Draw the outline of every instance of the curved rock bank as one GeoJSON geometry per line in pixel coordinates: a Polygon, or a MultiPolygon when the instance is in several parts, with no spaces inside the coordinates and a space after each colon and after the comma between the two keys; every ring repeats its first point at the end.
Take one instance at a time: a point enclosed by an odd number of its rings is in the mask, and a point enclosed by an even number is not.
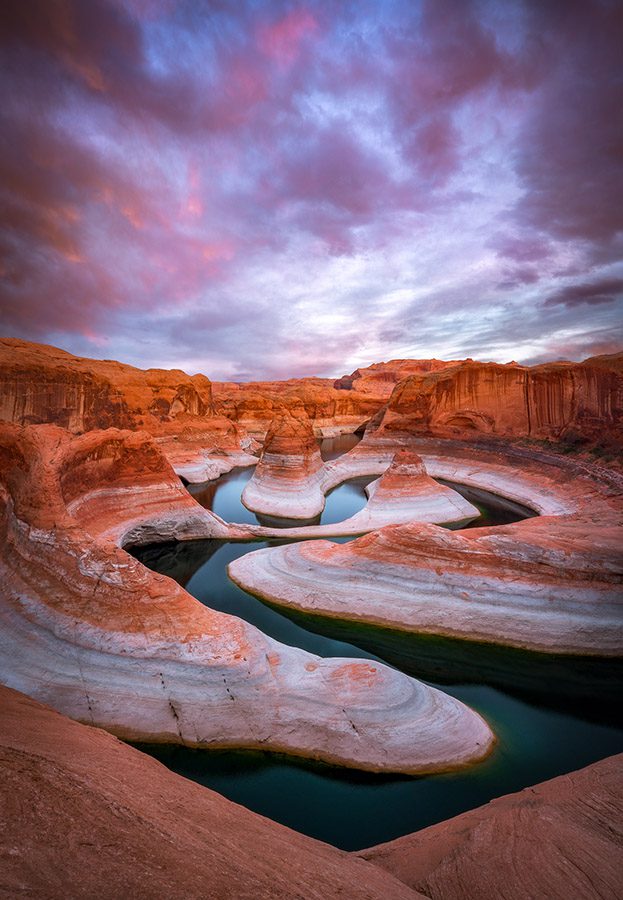
{"type": "Polygon", "coordinates": [[[117,546],[117,542],[157,534],[223,536],[232,531],[215,516],[200,508],[181,487],[169,465],[147,435],[108,430],[74,438],[55,426],[3,427],[0,437],[0,585],[0,677],[4,683],[48,703],[68,715],[131,738],[208,747],[244,747],[270,749],[374,771],[426,772],[458,768],[487,756],[495,739],[484,721],[459,701],[380,664],[344,659],[323,659],[274,641],[240,619],[206,608],[168,578],[151,573],[117,546]]]}
{"type": "MultiPolygon", "coordinates": [[[[436,634],[548,652],[613,656],[623,654],[623,492],[614,474],[609,482],[560,458],[555,463],[466,447],[452,455],[452,446],[432,441],[413,442],[433,473],[500,493],[541,510],[541,517],[501,527],[474,529],[460,533],[414,523],[385,528],[343,546],[319,541],[259,550],[229,564],[231,579],[258,597],[305,612],[381,625],[400,630],[436,634]]],[[[357,447],[352,455],[364,465],[367,449],[357,447]]],[[[372,459],[379,449],[369,446],[372,459]]]]}
{"type": "MultiPolygon", "coordinates": [[[[381,477],[367,486],[368,501],[362,510],[342,521],[324,524],[304,524],[288,527],[246,526],[256,538],[276,538],[297,539],[361,535],[390,524],[421,522],[441,524],[464,524],[480,516],[479,510],[455,490],[439,483],[428,475],[422,459],[412,451],[400,450],[388,465],[385,460],[379,465],[366,459],[361,466],[356,460],[351,470],[347,459],[325,464],[313,486],[314,497],[321,499],[324,506],[326,494],[339,484],[360,474],[365,476],[374,475],[380,469],[383,473],[381,477]]],[[[298,503],[298,493],[293,488],[291,493],[285,492],[285,501],[292,510],[298,503]]],[[[261,485],[252,479],[253,491],[264,498],[267,503],[274,503],[274,495],[261,495],[261,485]]],[[[232,524],[232,530],[242,527],[232,524]]]]}
{"type": "Polygon", "coordinates": [[[186,898],[283,900],[287,898],[363,900],[405,900],[424,896],[436,900],[490,900],[493,896],[516,900],[616,897],[621,895],[622,844],[617,825],[623,812],[623,756],[611,757],[579,771],[495,800],[487,805],[386,844],[348,854],[268,820],[168,770],[151,758],[99,730],[72,721],[16,691],[0,686],[0,758],[1,762],[0,797],[4,828],[0,831],[1,889],[8,896],[59,898],[186,898]]]}
{"type": "Polygon", "coordinates": [[[441,485],[428,475],[422,458],[413,451],[405,449],[396,453],[390,465],[380,478],[368,486],[367,492],[370,499],[365,508],[347,521],[361,531],[370,531],[388,524],[401,524],[414,521],[438,524],[466,522],[479,517],[479,510],[451,488],[441,485]]]}

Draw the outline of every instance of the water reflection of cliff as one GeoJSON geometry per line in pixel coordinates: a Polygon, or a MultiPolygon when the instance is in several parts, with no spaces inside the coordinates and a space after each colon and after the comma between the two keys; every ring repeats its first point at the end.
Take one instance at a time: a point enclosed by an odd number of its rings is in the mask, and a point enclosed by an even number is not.
{"type": "Polygon", "coordinates": [[[201,540],[155,544],[140,547],[126,548],[134,557],[151,570],[171,577],[183,587],[187,585],[191,578],[217,551],[224,543],[219,540],[205,540],[201,540]]]}

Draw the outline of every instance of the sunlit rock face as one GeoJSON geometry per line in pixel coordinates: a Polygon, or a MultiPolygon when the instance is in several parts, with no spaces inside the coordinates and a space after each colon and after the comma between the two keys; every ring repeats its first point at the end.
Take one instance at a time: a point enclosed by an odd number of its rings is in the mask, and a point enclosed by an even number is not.
{"type": "MultiPolygon", "coordinates": [[[[448,441],[416,441],[430,474],[454,481],[465,482],[529,504],[542,515],[510,525],[456,532],[416,523],[387,527],[346,544],[312,541],[255,551],[229,564],[230,577],[253,594],[297,610],[347,620],[366,622],[408,632],[428,633],[548,652],[613,656],[623,654],[623,583],[621,548],[623,544],[623,480],[614,473],[602,476],[579,464],[538,454],[490,452],[476,447],[457,449],[448,441]]],[[[367,456],[358,446],[351,454],[365,464],[367,456]]]]}
{"type": "Polygon", "coordinates": [[[204,418],[212,413],[211,383],[205,375],[189,376],[180,370],[140,369],[111,360],[100,361],[80,358],[52,347],[10,339],[0,339],[0,419],[21,424],[55,423],[75,432],[108,427],[145,427],[156,430],[175,420],[204,418]]]}
{"type": "Polygon", "coordinates": [[[356,854],[379,865],[408,885],[437,900],[489,900],[494,897],[517,898],[540,897],[555,900],[592,900],[596,897],[618,897],[620,892],[623,855],[619,836],[611,823],[620,821],[623,813],[623,754],[597,762],[578,771],[494,800],[487,805],[415,833],[356,854]],[[512,865],[508,859],[512,847],[512,865]]]}
{"type": "Polygon", "coordinates": [[[570,433],[591,436],[607,433],[620,437],[623,424],[623,379],[619,355],[607,361],[603,358],[597,363],[588,360],[583,363],[557,363],[526,368],[513,363],[506,365],[486,364],[469,361],[426,375],[412,375],[397,385],[378,424],[379,432],[431,433],[439,435],[472,437],[477,434],[501,436],[509,438],[526,437],[557,440],[570,433]]]}
{"type": "Polygon", "coordinates": [[[412,450],[404,449],[396,453],[389,467],[378,480],[369,485],[367,489],[370,499],[366,509],[361,511],[360,515],[366,512],[374,518],[379,517],[379,528],[382,521],[381,516],[385,517],[387,522],[397,524],[412,521],[422,521],[436,523],[467,521],[478,517],[479,510],[452,489],[440,484],[428,475],[424,462],[420,456],[412,450]]]}
{"type": "Polygon", "coordinates": [[[72,716],[127,737],[207,747],[243,747],[271,749],[374,771],[420,772],[454,769],[487,756],[495,739],[484,720],[457,700],[381,664],[345,659],[322,659],[304,651],[281,645],[241,619],[208,609],[167,577],[152,573],[120,548],[125,541],[199,537],[248,538],[248,531],[229,527],[197,504],[183,488],[150,436],[109,429],[75,437],[55,426],[4,426],[0,434],[0,680],[72,716]]]}
{"type": "Polygon", "coordinates": [[[352,391],[386,400],[389,398],[396,384],[413,374],[427,374],[457,365],[460,361],[443,361],[433,359],[429,360],[392,360],[386,363],[376,363],[364,368],[357,369],[349,375],[345,375],[335,381],[334,386],[337,390],[352,391]]]}
{"type": "Polygon", "coordinates": [[[179,473],[189,481],[203,482],[235,467],[255,464],[256,459],[250,452],[254,445],[241,427],[213,411],[211,383],[205,375],[188,376],[180,370],[140,369],[109,360],[103,361],[79,358],[52,347],[10,339],[0,339],[0,420],[22,425],[49,423],[56,424],[74,433],[82,433],[94,429],[112,427],[146,430],[158,440],[179,473]]]}
{"type": "Polygon", "coordinates": [[[318,900],[339,896],[353,900],[405,900],[422,896],[379,867],[279,825],[173,773],[152,759],[102,731],[79,724],[15,691],[0,686],[0,753],[2,760],[0,795],[4,826],[0,833],[3,891],[6,896],[71,897],[180,897],[219,900],[226,897],[252,897],[261,900],[290,900],[295,896],[318,900]]]}
{"type": "MultiPolygon", "coordinates": [[[[358,535],[392,524],[411,522],[429,522],[441,524],[467,522],[479,516],[479,510],[466,500],[456,491],[437,482],[428,475],[421,457],[409,450],[400,450],[389,464],[381,463],[380,468],[383,474],[366,488],[369,499],[365,507],[351,517],[333,525],[319,525],[285,530],[290,537],[322,537],[334,535],[358,535]]],[[[377,468],[376,460],[348,453],[335,463],[325,465],[322,474],[321,488],[325,493],[338,481],[361,474],[374,474],[377,468]],[[353,469],[348,468],[352,459],[353,469]]]]}
{"type": "Polygon", "coordinates": [[[325,502],[322,488],[323,474],[323,462],[310,420],[304,411],[298,417],[287,412],[273,420],[267,434],[260,458],[252,478],[243,491],[242,500],[248,508],[258,513],[294,519],[306,519],[314,517],[322,511],[325,502]]]}
{"type": "Polygon", "coordinates": [[[214,406],[216,411],[238,423],[253,435],[263,439],[274,419],[287,411],[297,418],[306,415],[311,421],[316,437],[330,437],[342,433],[353,432],[366,423],[381,407],[387,398],[384,394],[360,393],[356,391],[346,392],[335,389],[332,379],[305,378],[279,382],[213,383],[214,406]]]}

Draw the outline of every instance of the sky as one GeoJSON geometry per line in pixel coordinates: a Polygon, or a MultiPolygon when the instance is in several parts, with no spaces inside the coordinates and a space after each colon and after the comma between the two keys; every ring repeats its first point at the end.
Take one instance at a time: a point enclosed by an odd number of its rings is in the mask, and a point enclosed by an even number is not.
{"type": "Polygon", "coordinates": [[[143,367],[176,367],[224,381],[338,375],[377,361],[399,358],[478,359],[532,364],[561,358],[576,359],[623,349],[623,93],[623,3],[618,0],[421,0],[309,0],[305,2],[234,0],[3,0],[0,11],[2,101],[0,105],[0,334],[59,346],[78,355],[117,359],[143,367]]]}

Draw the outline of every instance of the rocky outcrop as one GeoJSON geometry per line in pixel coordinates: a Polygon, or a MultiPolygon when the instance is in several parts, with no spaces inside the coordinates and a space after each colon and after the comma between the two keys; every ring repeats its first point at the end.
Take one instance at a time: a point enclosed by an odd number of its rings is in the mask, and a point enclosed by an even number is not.
{"type": "Polygon", "coordinates": [[[205,747],[242,747],[271,749],[364,769],[412,772],[456,768],[485,757],[494,739],[485,721],[458,701],[381,664],[345,659],[324,659],[278,643],[240,619],[212,610],[195,600],[169,578],[150,572],[118,546],[123,543],[182,537],[249,537],[243,526],[232,528],[201,507],[183,490],[166,460],[146,435],[115,431],[94,432],[75,438],[56,426],[4,426],[0,435],[0,681],[76,718],[127,737],[205,747]]]}
{"type": "Polygon", "coordinates": [[[364,425],[382,406],[386,398],[354,391],[348,393],[334,389],[333,380],[306,378],[280,382],[212,383],[215,410],[236,422],[252,435],[262,439],[275,418],[287,413],[299,418],[306,416],[310,418],[316,437],[330,437],[344,433],[353,432],[364,425]]]}
{"type": "Polygon", "coordinates": [[[359,368],[349,375],[344,375],[333,383],[335,388],[339,390],[355,391],[367,395],[371,395],[381,400],[387,400],[398,383],[413,374],[427,374],[457,365],[460,361],[453,361],[447,362],[434,359],[426,360],[406,360],[402,359],[373,364],[365,368],[359,368]]]}
{"type": "Polygon", "coordinates": [[[495,800],[484,806],[418,832],[360,852],[358,856],[375,863],[432,900],[490,900],[495,897],[517,900],[544,898],[551,900],[589,900],[620,897],[623,892],[623,840],[620,827],[623,815],[623,754],[603,760],[585,768],[495,800]]]}
{"type": "Polygon", "coordinates": [[[203,419],[212,413],[211,382],[203,375],[189,376],[180,370],[140,369],[111,360],[96,360],[80,358],[53,347],[12,339],[0,339],[0,420],[22,424],[54,423],[77,433],[111,426],[125,428],[147,428],[156,432],[169,422],[184,420],[203,419]]]}
{"type": "Polygon", "coordinates": [[[15,691],[0,686],[0,763],[2,770],[0,793],[3,827],[0,833],[0,893],[7,897],[24,896],[63,900],[70,898],[148,898],[179,897],[212,900],[236,898],[325,900],[337,896],[350,900],[405,900],[421,896],[379,867],[265,819],[207,789],[172,773],[159,763],[98,729],[76,723],[15,691]]]}
{"type": "Polygon", "coordinates": [[[152,759],[102,731],[73,721],[11,689],[0,687],[0,757],[2,768],[0,791],[4,827],[0,834],[1,888],[8,897],[20,894],[50,898],[182,896],[192,898],[250,897],[277,900],[294,897],[403,900],[425,896],[434,900],[482,900],[504,896],[511,900],[616,897],[621,894],[622,849],[617,825],[623,812],[622,755],[495,800],[488,805],[385,844],[348,854],[261,817],[211,791],[174,774],[152,759]]]}
{"type": "Polygon", "coordinates": [[[380,419],[373,428],[380,433],[434,434],[440,436],[460,436],[470,439],[477,435],[511,438],[532,438],[558,440],[568,435],[603,436],[606,432],[621,440],[623,420],[623,375],[615,366],[616,358],[608,365],[591,363],[555,363],[528,368],[514,364],[502,365],[469,361],[426,375],[411,375],[396,386],[380,419]]]}
{"type": "MultiPolygon", "coordinates": [[[[352,516],[338,523],[306,525],[275,529],[263,527],[254,529],[256,537],[272,537],[294,539],[360,535],[387,525],[411,522],[430,522],[442,524],[466,523],[480,515],[479,510],[454,490],[438,483],[427,475],[422,459],[417,454],[404,450],[398,452],[388,468],[386,463],[381,465],[382,476],[367,486],[368,502],[364,508],[352,516]]],[[[336,484],[360,474],[367,475],[376,473],[375,461],[361,464],[355,456],[354,474],[349,474],[348,454],[337,463],[323,466],[319,488],[324,495],[336,484]]]]}
{"type": "Polygon", "coordinates": [[[419,449],[432,475],[487,489],[537,508],[543,515],[510,525],[456,532],[416,523],[385,528],[345,545],[316,541],[259,550],[229,564],[230,575],[241,587],[271,602],[302,611],[340,619],[360,621],[404,631],[435,634],[547,652],[613,656],[623,654],[623,489],[614,475],[609,483],[571,463],[547,464],[543,461],[471,449],[452,455],[450,445],[434,455],[435,444],[420,442],[419,449]]]}
{"type": "Polygon", "coordinates": [[[236,467],[246,467],[256,465],[259,458],[255,455],[257,444],[237,424],[222,416],[212,416],[204,422],[187,424],[180,428],[169,428],[167,432],[155,434],[156,442],[174,468],[177,474],[189,483],[201,483],[214,479],[236,467]]]}
{"type": "Polygon", "coordinates": [[[203,375],[188,376],[180,370],[140,369],[109,360],[83,359],[52,347],[11,339],[0,339],[0,420],[22,425],[52,423],[79,434],[91,430],[112,427],[147,431],[156,438],[178,472],[188,481],[203,481],[214,478],[236,466],[254,465],[258,459],[252,455],[255,445],[238,425],[213,412],[211,382],[203,375]]]}
{"type": "Polygon", "coordinates": [[[452,522],[466,522],[479,516],[479,510],[452,489],[438,483],[428,475],[422,458],[412,450],[404,449],[396,453],[389,467],[377,481],[371,483],[367,489],[370,499],[366,509],[358,513],[359,518],[368,515],[378,528],[386,524],[398,524],[410,522],[425,522],[441,524],[452,522]]]}
{"type": "Polygon", "coordinates": [[[248,508],[261,514],[293,519],[308,519],[317,516],[324,507],[325,500],[321,485],[323,465],[318,444],[315,438],[311,423],[305,413],[298,417],[286,413],[273,420],[267,434],[259,461],[251,479],[247,484],[242,494],[242,501],[248,508]]]}

